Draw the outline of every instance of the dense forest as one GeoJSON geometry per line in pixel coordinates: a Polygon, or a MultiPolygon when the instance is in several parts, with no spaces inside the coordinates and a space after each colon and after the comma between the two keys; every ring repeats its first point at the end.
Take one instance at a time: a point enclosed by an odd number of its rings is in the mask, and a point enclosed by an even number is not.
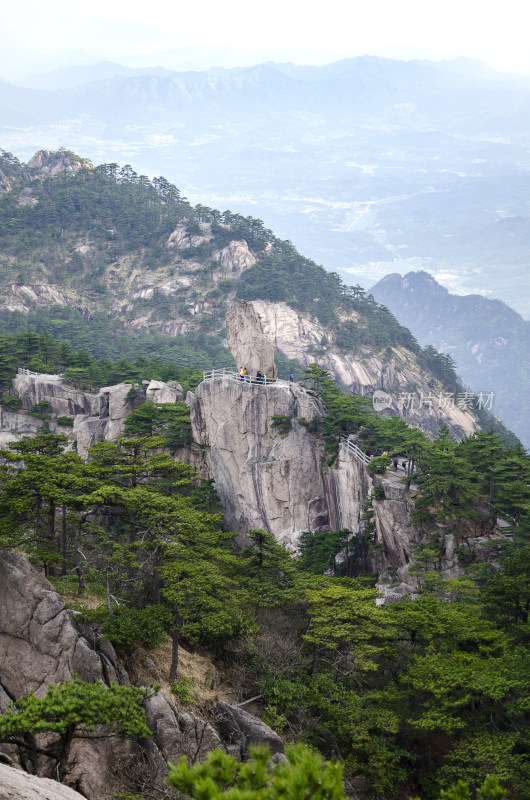
{"type": "MultiPolygon", "coordinates": [[[[366,506],[364,532],[355,538],[347,531],[326,531],[302,537],[300,558],[294,557],[263,530],[249,530],[247,548],[235,548],[233,533],[225,530],[212,482],[198,480],[192,468],[176,461],[171,453],[186,437],[186,407],[146,404],[130,414],[122,439],[94,446],[87,462],[66,448],[66,437],[44,432],[10,445],[0,453],[0,547],[23,550],[92,623],[99,625],[124,657],[139,642],[152,649],[169,633],[174,643],[171,674],[176,698],[187,697],[180,679],[177,644],[182,641],[207,648],[247,696],[261,695],[264,719],[289,741],[303,743],[342,764],[346,796],[363,777],[366,797],[405,798],[418,793],[424,798],[482,798],[528,798],[529,772],[528,710],[529,516],[530,458],[520,446],[506,446],[495,433],[479,433],[458,443],[443,428],[434,442],[397,419],[382,420],[361,397],[343,394],[322,368],[308,367],[304,378],[325,404],[326,415],[306,425],[326,443],[331,459],[341,434],[354,432],[368,451],[376,441],[393,453],[414,452],[418,489],[414,519],[416,525],[444,525],[456,535],[467,575],[443,581],[439,571],[441,543],[436,536],[426,537],[415,553],[415,569],[422,581],[418,599],[380,606],[375,603],[373,506],[382,499],[377,489],[366,506]],[[489,558],[467,547],[461,534],[464,523],[486,507],[512,524],[513,538],[492,541],[489,558]],[[99,598],[99,604],[84,604],[84,597],[99,598]]],[[[31,697],[19,701],[19,713],[0,716],[0,738],[8,742],[46,716],[46,704],[35,711],[31,697]]],[[[223,766],[226,781],[211,798],[232,787],[234,798],[259,797],[257,783],[254,794],[235,794],[248,787],[230,760],[223,766]]],[[[208,772],[186,774],[183,765],[171,780],[190,797],[203,797],[199,788],[208,772]]],[[[109,724],[124,728],[113,694],[107,694],[100,701],[108,711],[109,724]]],[[[84,687],[73,684],[51,704],[83,697],[84,687]]],[[[299,765],[314,757],[295,749],[290,757],[299,765]]],[[[278,417],[272,421],[282,435],[293,420],[278,417]]],[[[138,711],[131,713],[131,732],[143,731],[138,711]]],[[[325,774],[326,767],[318,761],[299,770],[325,774]]],[[[384,473],[389,459],[375,458],[370,468],[384,473]]],[[[304,794],[310,797],[343,797],[339,782],[331,794],[304,794]]],[[[264,776],[263,797],[290,797],[273,793],[264,776]]],[[[136,710],[141,696],[126,699],[136,710]]]]}

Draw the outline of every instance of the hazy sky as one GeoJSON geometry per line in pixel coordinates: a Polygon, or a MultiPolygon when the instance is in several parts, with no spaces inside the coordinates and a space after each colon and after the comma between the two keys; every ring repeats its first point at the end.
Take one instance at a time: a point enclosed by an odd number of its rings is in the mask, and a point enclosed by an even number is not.
{"type": "MultiPolygon", "coordinates": [[[[530,53],[525,3],[521,0],[443,0],[347,0],[328,0],[310,5],[307,0],[266,0],[262,4],[245,0],[209,0],[180,2],[159,0],[95,0],[83,3],[60,0],[13,0],[4,6],[0,24],[0,75],[10,78],[33,71],[36,67],[102,59],[130,60],[133,56],[171,49],[192,47],[237,48],[255,53],[256,61],[268,58],[292,60],[302,63],[323,63],[344,57],[368,54],[402,58],[451,58],[466,56],[481,59],[497,69],[530,73],[530,53]]],[[[238,57],[226,53],[213,60],[231,62],[238,57]]]]}

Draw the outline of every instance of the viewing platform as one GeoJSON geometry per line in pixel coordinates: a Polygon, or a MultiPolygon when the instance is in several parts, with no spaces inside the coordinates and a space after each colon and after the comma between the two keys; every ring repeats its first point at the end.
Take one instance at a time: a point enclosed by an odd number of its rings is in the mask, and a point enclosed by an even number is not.
{"type": "Polygon", "coordinates": [[[236,382],[243,385],[255,385],[263,387],[272,386],[284,388],[289,388],[295,382],[278,379],[270,379],[266,377],[258,377],[247,374],[242,376],[236,371],[226,368],[221,368],[203,372],[203,381],[209,381],[219,379],[224,379],[236,382]]]}

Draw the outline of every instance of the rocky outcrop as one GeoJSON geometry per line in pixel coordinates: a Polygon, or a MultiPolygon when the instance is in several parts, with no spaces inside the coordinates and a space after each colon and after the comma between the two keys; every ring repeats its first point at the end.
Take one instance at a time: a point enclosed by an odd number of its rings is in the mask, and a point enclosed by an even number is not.
{"type": "Polygon", "coordinates": [[[11,698],[16,698],[29,691],[33,691],[39,696],[44,695],[48,683],[57,683],[69,680],[76,674],[84,681],[109,680],[120,680],[121,674],[111,647],[105,654],[95,649],[94,644],[81,635],[60,597],[48,581],[33,568],[25,557],[16,553],[0,553],[0,595],[2,599],[0,606],[0,682],[5,693],[11,698]]]}
{"type": "Polygon", "coordinates": [[[184,399],[184,394],[182,386],[176,382],[163,383],[162,381],[152,380],[150,381],[144,381],[146,401],[157,403],[175,403],[184,399]]]}
{"type": "MultiPolygon", "coordinates": [[[[436,434],[444,422],[459,439],[479,429],[474,415],[450,402],[440,394],[440,390],[433,389],[411,353],[402,347],[394,347],[382,354],[375,354],[372,350],[360,348],[356,355],[333,350],[332,334],[317,321],[301,315],[285,303],[274,303],[266,301],[252,301],[250,304],[259,317],[261,330],[276,350],[287,359],[295,359],[305,366],[313,362],[329,370],[339,383],[349,387],[352,392],[359,394],[370,394],[377,390],[388,392],[392,412],[403,416],[408,424],[420,427],[429,433],[436,434]]],[[[347,320],[356,323],[358,316],[352,312],[347,320]]],[[[249,310],[247,316],[250,321],[251,315],[249,310]]]]}
{"type": "Polygon", "coordinates": [[[8,294],[6,299],[6,303],[8,310],[29,313],[30,309],[40,306],[48,306],[57,305],[66,306],[69,302],[67,296],[56,287],[49,284],[11,284],[7,289],[8,294]]]}
{"type": "Polygon", "coordinates": [[[35,405],[44,401],[48,402],[54,414],[58,416],[69,416],[73,417],[78,414],[92,414],[99,413],[99,399],[97,394],[79,391],[63,384],[61,376],[52,374],[25,374],[20,371],[13,380],[13,389],[22,401],[22,409],[27,412],[35,405]]]}
{"type": "Polygon", "coordinates": [[[141,385],[121,384],[101,388],[97,394],[77,390],[64,383],[60,375],[31,373],[20,371],[13,380],[13,391],[22,401],[21,412],[13,412],[0,408],[0,444],[5,445],[23,436],[36,435],[42,424],[42,420],[28,413],[33,406],[44,401],[52,408],[49,422],[51,431],[66,434],[77,441],[77,449],[82,458],[86,458],[90,447],[101,441],[115,439],[123,433],[126,416],[146,400],[156,403],[175,403],[184,399],[183,387],[176,381],[164,382],[155,380],[145,381],[141,385]],[[73,418],[73,428],[56,425],[53,417],[65,416],[73,418]]]}
{"type": "Polygon", "coordinates": [[[223,732],[225,740],[230,742],[239,751],[235,754],[240,760],[248,757],[248,748],[253,745],[266,744],[269,748],[272,755],[285,752],[284,744],[278,735],[262,721],[242,709],[224,702],[218,702],[216,712],[216,717],[218,724],[223,732]]]}
{"type": "Polygon", "coordinates": [[[168,250],[176,249],[185,249],[197,246],[204,242],[209,241],[212,237],[210,230],[210,225],[207,223],[200,223],[202,234],[189,234],[187,230],[187,226],[184,221],[171,233],[167,241],[166,246],[168,250]]]}
{"type": "Polygon", "coordinates": [[[31,775],[20,769],[15,769],[7,765],[0,763],[0,800],[85,800],[84,796],[56,781],[31,775]]]}
{"type": "MultiPolygon", "coordinates": [[[[30,691],[42,698],[49,683],[60,683],[76,675],[84,681],[129,684],[129,677],[120,665],[109,642],[102,641],[96,628],[78,623],[48,581],[20,554],[0,552],[0,714],[5,711],[9,703],[30,691]]],[[[98,728],[88,737],[74,738],[61,767],[64,783],[77,789],[87,800],[108,800],[120,794],[137,795],[141,785],[161,794],[165,784],[168,760],[176,761],[184,754],[191,761],[203,758],[209,750],[220,746],[243,757],[250,743],[266,742],[276,753],[284,750],[279,737],[258,719],[236,707],[221,703],[210,719],[191,713],[178,712],[169,698],[161,693],[145,700],[146,720],[153,735],[141,742],[132,737],[109,735],[108,729],[98,728]],[[232,722],[229,735],[224,733],[223,723],[229,715],[232,722]]],[[[40,782],[22,772],[0,764],[0,799],[45,798],[52,800],[72,800],[79,796],[54,781],[40,782]]],[[[57,760],[42,755],[28,758],[24,747],[20,750],[13,744],[0,745],[0,761],[20,766],[45,777],[56,777],[57,760]]],[[[49,741],[46,733],[36,736],[36,746],[44,747],[49,741]]]]}
{"type": "Polygon", "coordinates": [[[242,273],[257,263],[257,259],[251,252],[245,240],[234,240],[227,246],[214,254],[213,259],[219,262],[219,268],[215,273],[214,278],[224,278],[235,279],[240,277],[242,273]]]}
{"type": "Polygon", "coordinates": [[[33,156],[27,164],[27,168],[38,170],[45,175],[55,175],[61,172],[65,172],[69,174],[76,174],[81,168],[90,166],[90,162],[69,151],[61,150],[56,151],[44,150],[40,150],[33,156]]]}
{"type": "Polygon", "coordinates": [[[227,344],[238,369],[245,367],[249,375],[256,375],[258,370],[265,374],[272,379],[276,379],[277,371],[274,361],[274,349],[269,339],[265,336],[261,320],[252,303],[244,300],[239,300],[234,303],[226,314],[227,344]]]}
{"type": "Polygon", "coordinates": [[[322,410],[317,397],[297,385],[253,385],[225,377],[203,382],[189,398],[192,425],[195,441],[205,447],[205,458],[225,511],[227,529],[243,532],[249,528],[262,528],[273,533],[282,544],[295,547],[300,532],[325,527],[330,524],[328,501],[329,488],[326,471],[321,468],[325,448],[295,419],[302,417],[309,421],[322,410]],[[292,428],[286,437],[270,428],[273,413],[292,418],[292,428]]]}

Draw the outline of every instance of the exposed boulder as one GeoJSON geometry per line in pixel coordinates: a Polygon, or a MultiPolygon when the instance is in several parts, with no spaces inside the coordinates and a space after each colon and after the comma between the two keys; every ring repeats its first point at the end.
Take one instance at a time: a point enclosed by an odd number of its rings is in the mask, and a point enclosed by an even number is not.
{"type": "Polygon", "coordinates": [[[240,708],[222,701],[217,704],[216,717],[225,739],[240,747],[242,758],[248,757],[248,748],[253,745],[267,744],[272,755],[285,752],[284,744],[278,735],[267,725],[261,720],[240,708]]]}
{"type": "Polygon", "coordinates": [[[166,383],[156,380],[152,380],[146,384],[146,400],[155,403],[175,403],[183,400],[184,394],[182,386],[176,382],[166,383]]]}
{"type": "Polygon", "coordinates": [[[258,370],[265,374],[272,379],[276,379],[277,371],[274,361],[274,350],[271,343],[264,333],[260,317],[252,303],[244,300],[237,300],[231,307],[226,315],[227,339],[228,346],[238,368],[246,367],[249,375],[255,375],[258,370]]]}
{"type": "Polygon", "coordinates": [[[40,374],[19,372],[13,380],[13,389],[22,401],[22,409],[28,413],[32,406],[44,401],[48,402],[56,416],[74,416],[78,414],[93,414],[99,412],[99,400],[97,394],[79,391],[64,384],[60,375],[48,374],[40,374]]]}
{"type": "Polygon", "coordinates": [[[0,763],[0,800],[85,800],[85,796],[56,781],[29,774],[22,770],[0,763]]]}
{"type": "Polygon", "coordinates": [[[220,269],[216,271],[216,276],[222,278],[239,278],[242,273],[257,263],[257,259],[251,252],[245,240],[233,240],[226,247],[214,254],[213,259],[219,262],[220,269]]]}
{"type": "Polygon", "coordinates": [[[170,235],[167,241],[166,246],[168,250],[176,249],[185,249],[197,246],[204,242],[208,241],[212,238],[209,223],[200,223],[201,230],[201,234],[188,234],[187,225],[185,222],[178,225],[174,231],[170,235]]]}

